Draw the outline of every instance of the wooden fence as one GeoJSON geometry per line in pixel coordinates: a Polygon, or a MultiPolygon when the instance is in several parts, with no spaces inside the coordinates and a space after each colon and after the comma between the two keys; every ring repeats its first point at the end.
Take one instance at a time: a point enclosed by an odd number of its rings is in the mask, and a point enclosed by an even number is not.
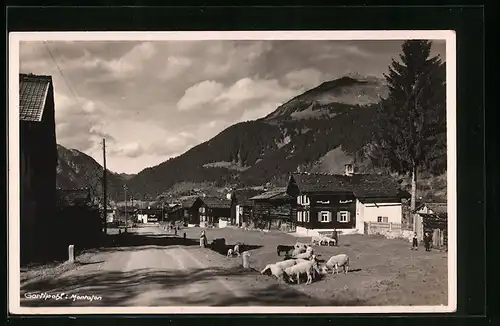
{"type": "Polygon", "coordinates": [[[391,233],[392,234],[399,234],[403,235],[412,232],[412,227],[407,224],[396,223],[378,222],[365,222],[365,228],[364,233],[369,235],[376,234],[383,234],[383,235],[391,233]]]}

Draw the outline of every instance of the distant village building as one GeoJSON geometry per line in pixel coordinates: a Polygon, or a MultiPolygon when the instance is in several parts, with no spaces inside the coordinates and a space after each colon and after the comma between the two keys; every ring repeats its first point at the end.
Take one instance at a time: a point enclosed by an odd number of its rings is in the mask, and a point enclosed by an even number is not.
{"type": "Polygon", "coordinates": [[[270,229],[279,229],[282,223],[290,220],[292,216],[292,206],[294,202],[294,198],[287,194],[287,188],[283,187],[284,188],[276,188],[250,198],[253,202],[252,220],[260,221],[260,227],[270,229]]]}
{"type": "Polygon", "coordinates": [[[448,231],[448,226],[447,203],[440,202],[438,203],[423,203],[418,206],[415,211],[416,214],[415,219],[415,226],[418,237],[421,241],[423,239],[423,235],[426,231],[432,235],[433,245],[435,247],[447,247],[448,231]]]}
{"type": "Polygon", "coordinates": [[[297,232],[306,235],[318,235],[318,232],[336,230],[345,233],[365,233],[365,222],[397,223],[402,224],[402,199],[410,197],[408,193],[402,190],[397,182],[390,175],[368,174],[355,174],[353,165],[347,164],[343,175],[312,173],[292,173],[287,189],[287,194],[294,198],[293,211],[292,215],[297,227],[297,232]]]}
{"type": "Polygon", "coordinates": [[[176,205],[171,207],[168,216],[168,220],[174,222],[181,222],[185,225],[195,225],[199,223],[199,213],[193,206],[197,198],[192,196],[191,198],[187,198],[182,200],[176,205]]]}
{"type": "Polygon", "coordinates": [[[53,85],[51,76],[42,76],[19,74],[19,83],[20,157],[20,200],[21,260],[37,254],[33,251],[42,247],[46,241],[41,242],[36,239],[47,239],[51,230],[50,222],[54,214],[56,195],[56,183],[57,149],[55,129],[55,109],[53,85]]]}
{"type": "Polygon", "coordinates": [[[197,209],[199,218],[198,224],[202,227],[206,227],[210,225],[223,224],[219,226],[230,224],[231,216],[231,209],[232,201],[226,198],[208,197],[198,197],[193,205],[193,209],[197,209]]]}

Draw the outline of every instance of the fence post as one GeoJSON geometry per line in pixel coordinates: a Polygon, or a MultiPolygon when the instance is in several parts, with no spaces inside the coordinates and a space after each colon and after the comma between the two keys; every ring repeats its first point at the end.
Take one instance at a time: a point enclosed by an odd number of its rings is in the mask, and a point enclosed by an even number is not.
{"type": "Polygon", "coordinates": [[[392,231],[392,222],[389,222],[389,231],[392,231]]]}
{"type": "Polygon", "coordinates": [[[249,255],[250,255],[248,251],[246,251],[242,253],[242,263],[244,269],[249,268],[249,255]]]}
{"type": "Polygon", "coordinates": [[[68,250],[68,261],[71,263],[75,262],[74,261],[74,245],[69,245],[68,250]]]}

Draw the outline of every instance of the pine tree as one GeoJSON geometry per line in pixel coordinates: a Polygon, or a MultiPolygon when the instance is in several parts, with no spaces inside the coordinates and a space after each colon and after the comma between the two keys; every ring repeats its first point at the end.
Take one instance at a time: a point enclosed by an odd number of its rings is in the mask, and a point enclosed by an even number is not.
{"type": "Polygon", "coordinates": [[[389,87],[389,94],[387,98],[382,100],[377,110],[375,121],[374,146],[370,156],[374,162],[387,167],[394,171],[411,177],[411,210],[415,210],[418,171],[424,168],[434,173],[441,173],[446,167],[446,140],[446,73],[445,64],[438,56],[430,57],[432,42],[424,40],[410,40],[403,43],[399,62],[393,59],[389,69],[389,73],[384,75],[389,87]]]}

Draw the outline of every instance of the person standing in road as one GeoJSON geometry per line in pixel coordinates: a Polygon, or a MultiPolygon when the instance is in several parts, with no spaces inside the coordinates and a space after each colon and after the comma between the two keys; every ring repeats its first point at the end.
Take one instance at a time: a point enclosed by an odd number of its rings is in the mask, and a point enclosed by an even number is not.
{"type": "Polygon", "coordinates": [[[414,236],[412,240],[412,246],[411,250],[418,250],[418,241],[417,234],[415,231],[414,236]]]}
{"type": "Polygon", "coordinates": [[[424,238],[425,250],[428,252],[432,251],[430,249],[431,237],[429,233],[427,231],[424,236],[424,238]]]}

